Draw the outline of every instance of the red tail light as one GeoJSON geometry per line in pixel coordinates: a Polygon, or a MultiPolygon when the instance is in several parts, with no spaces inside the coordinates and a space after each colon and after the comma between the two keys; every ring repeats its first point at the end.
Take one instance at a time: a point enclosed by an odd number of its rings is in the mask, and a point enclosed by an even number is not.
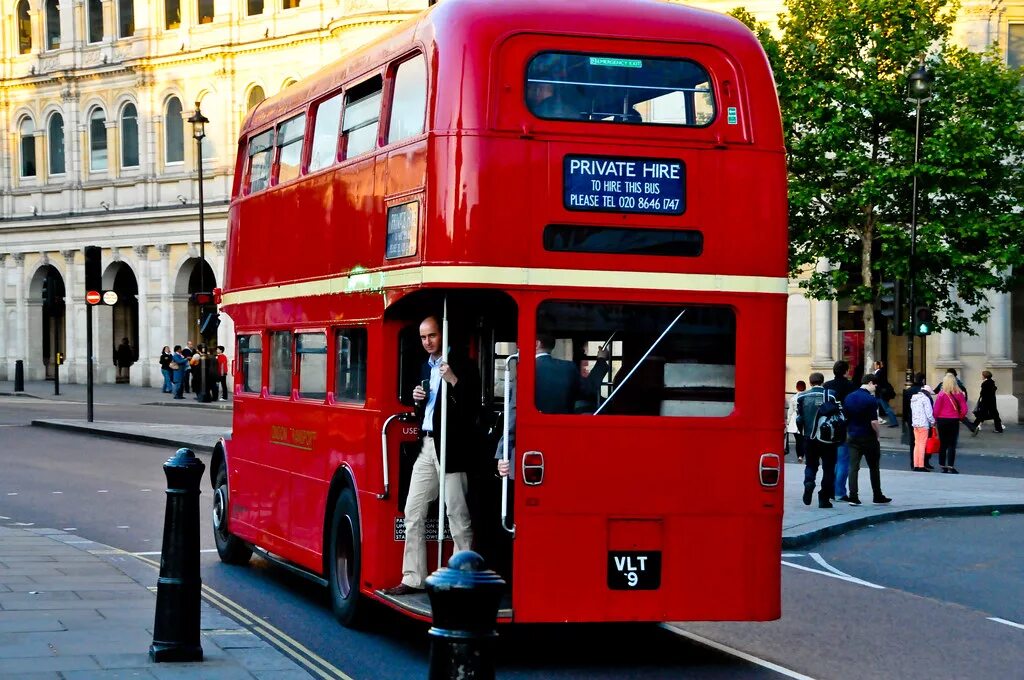
{"type": "Polygon", "coordinates": [[[774,487],[779,484],[781,477],[781,459],[777,454],[769,453],[765,453],[760,456],[759,470],[760,482],[762,486],[769,487],[774,487]]]}
{"type": "Polygon", "coordinates": [[[526,485],[538,485],[542,483],[544,474],[544,461],[543,454],[538,451],[529,451],[524,453],[522,462],[523,480],[526,485]]]}

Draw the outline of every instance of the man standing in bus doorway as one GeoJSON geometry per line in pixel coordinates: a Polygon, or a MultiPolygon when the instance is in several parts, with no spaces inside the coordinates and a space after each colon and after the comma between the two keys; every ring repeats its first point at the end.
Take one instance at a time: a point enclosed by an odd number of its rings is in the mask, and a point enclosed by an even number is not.
{"type": "MultiPolygon", "coordinates": [[[[839,444],[836,452],[834,497],[838,502],[848,502],[847,486],[850,464],[850,451],[848,443],[839,444]]],[[[840,360],[835,363],[833,368],[834,378],[823,385],[823,389],[832,391],[841,403],[845,401],[846,397],[858,388],[847,376],[849,365],[846,361],[840,360]]]]}
{"type": "Polygon", "coordinates": [[[421,449],[414,463],[405,508],[405,546],[403,560],[403,575],[401,584],[383,591],[386,595],[397,596],[423,591],[424,578],[429,574],[426,553],[425,524],[429,503],[439,496],[442,403],[439,399],[442,379],[447,383],[447,403],[445,503],[448,520],[456,551],[471,549],[473,534],[467,502],[467,475],[479,411],[480,392],[478,374],[472,362],[454,360],[450,363],[442,361],[442,341],[439,322],[435,316],[428,316],[419,325],[421,343],[428,356],[421,370],[421,383],[414,387],[412,395],[416,405],[421,449]]]}

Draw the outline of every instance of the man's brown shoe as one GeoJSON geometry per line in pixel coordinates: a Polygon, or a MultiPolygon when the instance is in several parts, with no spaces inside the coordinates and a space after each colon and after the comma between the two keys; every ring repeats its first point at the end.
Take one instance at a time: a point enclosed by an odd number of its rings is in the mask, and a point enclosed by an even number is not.
{"type": "Polygon", "coordinates": [[[420,588],[416,588],[403,583],[400,583],[399,585],[382,590],[382,593],[389,596],[401,596],[424,592],[424,589],[420,588]]]}

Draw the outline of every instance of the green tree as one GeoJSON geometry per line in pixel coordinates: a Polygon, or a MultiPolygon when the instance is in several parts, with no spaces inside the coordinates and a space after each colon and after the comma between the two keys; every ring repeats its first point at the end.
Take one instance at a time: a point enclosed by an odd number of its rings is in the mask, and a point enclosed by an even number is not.
{"type": "Polygon", "coordinates": [[[876,305],[881,279],[910,281],[910,211],[912,178],[916,171],[919,183],[914,298],[933,307],[939,327],[964,332],[988,316],[986,290],[1007,291],[1009,270],[1024,265],[1024,180],[1020,166],[1024,157],[1024,97],[1020,71],[1006,68],[995,45],[981,54],[951,44],[949,37],[958,6],[946,0],[787,0],[776,37],[745,10],[734,11],[760,38],[775,72],[784,121],[790,176],[790,274],[805,275],[823,257],[833,268],[803,277],[800,284],[813,299],[847,298],[863,307],[866,367],[871,365],[876,305]],[[922,62],[935,74],[931,97],[922,107],[922,144],[919,164],[913,166],[916,106],[907,100],[907,78],[922,62]]]}

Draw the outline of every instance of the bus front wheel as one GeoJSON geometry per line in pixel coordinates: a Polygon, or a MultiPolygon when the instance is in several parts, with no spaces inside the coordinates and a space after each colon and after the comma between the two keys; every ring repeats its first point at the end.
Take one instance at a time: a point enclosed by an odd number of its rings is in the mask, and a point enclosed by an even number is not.
{"type": "Polygon", "coordinates": [[[329,583],[333,612],[339,622],[348,627],[358,627],[364,622],[366,605],[360,594],[361,545],[357,506],[354,491],[350,488],[345,488],[341,492],[336,503],[332,519],[331,530],[329,574],[329,583]]]}
{"type": "Polygon", "coordinates": [[[215,479],[212,515],[213,530],[217,552],[221,560],[228,564],[247,564],[251,558],[252,550],[246,543],[228,531],[228,492],[226,463],[219,468],[215,479]]]}

